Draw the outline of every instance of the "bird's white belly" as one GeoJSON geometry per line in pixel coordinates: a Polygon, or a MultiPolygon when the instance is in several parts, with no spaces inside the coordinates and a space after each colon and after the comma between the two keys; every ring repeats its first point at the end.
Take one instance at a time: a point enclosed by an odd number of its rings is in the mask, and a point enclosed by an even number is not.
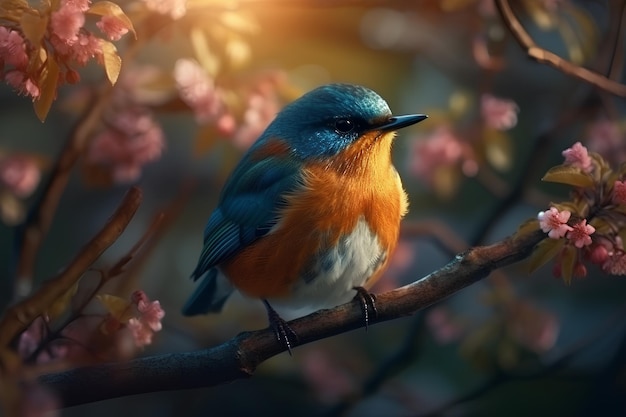
{"type": "Polygon", "coordinates": [[[269,299],[270,304],[286,319],[302,316],[323,308],[330,308],[348,302],[355,294],[354,287],[363,286],[372,275],[379,269],[386,259],[387,253],[381,246],[378,238],[372,231],[365,219],[361,218],[352,233],[341,238],[336,246],[318,257],[296,283],[288,298],[269,299]]]}

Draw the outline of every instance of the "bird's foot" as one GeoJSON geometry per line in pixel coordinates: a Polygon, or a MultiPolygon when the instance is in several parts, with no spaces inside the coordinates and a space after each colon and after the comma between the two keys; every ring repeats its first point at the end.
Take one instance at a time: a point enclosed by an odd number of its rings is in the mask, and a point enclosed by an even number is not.
{"type": "Polygon", "coordinates": [[[271,306],[267,300],[263,300],[267,312],[270,325],[274,331],[277,339],[287,350],[290,356],[292,356],[292,348],[298,343],[298,336],[292,328],[288,324],[271,306]]]}
{"type": "Polygon", "coordinates": [[[370,321],[377,318],[378,312],[376,305],[376,299],[375,294],[368,292],[365,288],[358,286],[360,287],[354,287],[357,293],[354,297],[359,300],[361,307],[365,324],[365,328],[367,332],[370,321]]]}

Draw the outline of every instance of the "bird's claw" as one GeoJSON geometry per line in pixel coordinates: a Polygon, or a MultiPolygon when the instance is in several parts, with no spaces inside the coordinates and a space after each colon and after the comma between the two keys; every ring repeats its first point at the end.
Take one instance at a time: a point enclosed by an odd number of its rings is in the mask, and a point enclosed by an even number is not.
{"type": "Polygon", "coordinates": [[[287,350],[290,356],[292,356],[292,347],[296,347],[298,340],[298,336],[292,328],[288,324],[271,306],[266,300],[262,300],[266,308],[270,325],[274,332],[277,339],[287,350]]]}
{"type": "Polygon", "coordinates": [[[360,287],[354,287],[357,293],[354,297],[359,300],[363,314],[363,318],[365,322],[365,328],[367,332],[371,318],[373,320],[377,318],[378,312],[376,305],[376,298],[374,294],[369,292],[364,288],[359,286],[360,287]]]}

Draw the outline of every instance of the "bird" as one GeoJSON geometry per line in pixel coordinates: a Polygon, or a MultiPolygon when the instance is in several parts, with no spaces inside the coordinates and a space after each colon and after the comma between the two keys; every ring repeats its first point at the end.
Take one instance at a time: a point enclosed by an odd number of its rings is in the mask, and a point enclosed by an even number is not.
{"type": "Polygon", "coordinates": [[[310,91],[283,108],[243,156],[222,189],[217,206],[210,216],[204,230],[204,244],[191,279],[202,280],[181,310],[187,316],[220,312],[230,295],[236,290],[248,297],[262,300],[278,339],[282,341],[290,352],[297,337],[282,318],[286,313],[295,318],[317,310],[338,306],[359,295],[367,325],[368,305],[375,313],[375,301],[367,291],[382,274],[398,241],[401,220],[408,210],[408,198],[390,156],[396,131],[426,119],[424,114],[394,116],[385,100],[373,90],[360,85],[335,83],[323,85],[310,91]]]}

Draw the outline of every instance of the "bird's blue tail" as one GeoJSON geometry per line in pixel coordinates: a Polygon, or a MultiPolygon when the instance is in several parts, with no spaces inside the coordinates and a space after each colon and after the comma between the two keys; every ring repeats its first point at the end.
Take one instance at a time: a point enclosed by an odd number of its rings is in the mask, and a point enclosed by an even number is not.
{"type": "Polygon", "coordinates": [[[232,285],[216,268],[211,268],[203,276],[199,285],[187,301],[183,307],[182,313],[187,316],[191,316],[201,314],[216,313],[221,311],[225,302],[235,289],[232,285]]]}

